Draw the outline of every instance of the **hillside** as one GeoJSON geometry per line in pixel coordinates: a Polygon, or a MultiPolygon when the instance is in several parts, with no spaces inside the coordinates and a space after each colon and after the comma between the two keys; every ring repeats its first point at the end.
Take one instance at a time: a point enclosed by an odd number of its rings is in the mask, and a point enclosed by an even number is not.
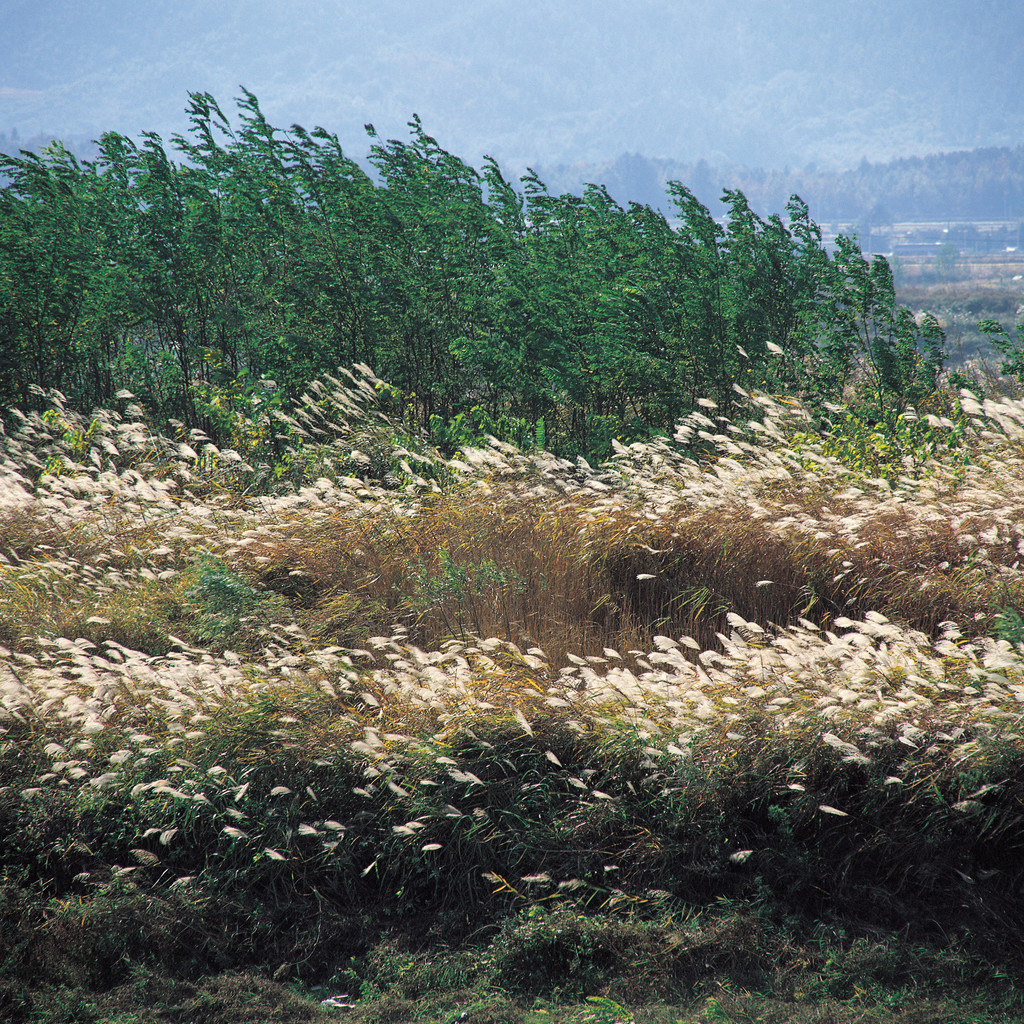
{"type": "Polygon", "coordinates": [[[716,205],[724,188],[739,189],[762,216],[783,210],[790,196],[796,194],[807,202],[819,222],[857,226],[862,234],[870,227],[883,228],[897,222],[962,222],[993,221],[1016,225],[1024,220],[1024,146],[1016,145],[898,157],[873,163],[861,159],[856,167],[841,169],[819,167],[812,161],[801,170],[753,168],[734,165],[713,165],[704,160],[690,163],[632,153],[604,162],[580,162],[538,167],[538,173],[553,190],[581,192],[586,182],[601,184],[620,202],[636,201],[667,210],[666,183],[676,180],[686,183],[717,215],[723,211],[716,205]]]}

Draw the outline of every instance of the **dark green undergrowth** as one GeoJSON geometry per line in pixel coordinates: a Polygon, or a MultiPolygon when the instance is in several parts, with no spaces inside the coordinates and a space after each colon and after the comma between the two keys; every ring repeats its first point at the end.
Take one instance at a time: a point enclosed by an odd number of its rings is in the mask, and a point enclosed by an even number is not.
{"type": "Polygon", "coordinates": [[[672,756],[629,734],[538,721],[531,733],[497,720],[447,737],[306,748],[273,724],[282,710],[270,697],[214,720],[189,746],[163,746],[107,784],[98,775],[124,739],[99,733],[84,750],[45,753],[29,731],[0,754],[0,1012],[13,1020],[166,1021],[305,1020],[342,1012],[357,1020],[946,1020],[964,1000],[981,998],[994,1008],[963,1020],[1017,1020],[1024,983],[1024,751],[1017,742],[979,737],[969,771],[942,754],[942,742],[880,742],[870,764],[846,762],[830,747],[779,735],[754,716],[729,726],[738,743],[712,729],[672,756]],[[71,757],[87,774],[77,786],[53,777],[53,757],[71,757]],[[321,1007],[320,999],[345,992],[352,1009],[321,1007]],[[627,1017],[587,997],[643,1009],[627,1017]],[[716,1018],[708,999],[734,999],[716,1018]],[[835,1006],[833,1017],[809,1015],[811,1007],[835,1006]],[[911,1015],[934,1002],[935,1016],[911,1015]]]}

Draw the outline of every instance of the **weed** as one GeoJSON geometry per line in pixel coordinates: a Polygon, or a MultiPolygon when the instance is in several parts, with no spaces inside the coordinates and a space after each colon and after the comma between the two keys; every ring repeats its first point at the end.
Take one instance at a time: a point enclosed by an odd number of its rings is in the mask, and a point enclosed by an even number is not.
{"type": "Polygon", "coordinates": [[[484,631],[483,605],[492,615],[494,608],[504,608],[505,635],[510,635],[512,631],[507,599],[514,599],[526,591],[527,581],[514,570],[499,568],[493,559],[487,558],[478,563],[457,563],[443,545],[438,551],[438,571],[432,575],[421,558],[410,568],[409,577],[412,587],[412,602],[414,610],[421,616],[430,611],[438,611],[453,635],[465,641],[471,635],[481,635],[484,631]]]}
{"type": "Polygon", "coordinates": [[[1011,607],[1000,612],[995,616],[996,628],[996,634],[998,638],[1014,645],[1024,643],[1024,620],[1016,610],[1011,607]]]}

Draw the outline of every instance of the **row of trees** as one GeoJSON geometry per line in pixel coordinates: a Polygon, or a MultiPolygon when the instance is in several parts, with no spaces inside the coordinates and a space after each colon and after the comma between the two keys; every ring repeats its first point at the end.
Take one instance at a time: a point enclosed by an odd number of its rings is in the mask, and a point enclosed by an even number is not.
{"type": "Polygon", "coordinates": [[[370,174],[343,153],[336,137],[322,129],[280,131],[267,122],[254,95],[243,95],[234,126],[209,94],[191,95],[189,134],[171,141],[176,160],[158,136],[145,133],[140,144],[114,133],[102,135],[98,160],[80,163],[60,145],[0,162],[0,406],[32,407],[39,388],[57,388],[79,409],[110,405],[123,388],[137,396],[158,420],[173,418],[221,437],[233,412],[259,394],[295,398],[312,378],[359,361],[394,385],[408,415],[436,432],[460,416],[490,429],[542,433],[549,446],[565,452],[598,452],[614,437],[667,429],[703,396],[728,406],[735,385],[838,401],[853,381],[881,419],[931,393],[943,358],[939,324],[896,308],[889,265],[865,258],[850,238],[828,253],[803,201],[791,198],[784,218],[755,216],[742,192],[725,190],[727,217],[720,224],[682,183],[669,183],[673,220],[645,205],[620,206],[599,186],[582,195],[552,195],[532,172],[513,184],[490,159],[479,172],[439,146],[415,119],[407,141],[373,139],[370,174]]]}
{"type": "Polygon", "coordinates": [[[863,160],[857,168],[834,173],[803,171],[797,178],[823,218],[857,220],[879,205],[888,210],[890,218],[899,221],[1020,220],[1024,211],[1024,145],[1012,148],[985,148],[904,158],[875,164],[863,160]]]}

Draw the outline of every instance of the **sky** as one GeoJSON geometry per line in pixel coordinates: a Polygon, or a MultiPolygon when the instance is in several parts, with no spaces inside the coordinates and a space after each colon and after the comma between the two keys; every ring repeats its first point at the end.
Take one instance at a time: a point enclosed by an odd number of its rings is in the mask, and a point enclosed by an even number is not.
{"type": "Polygon", "coordinates": [[[475,164],[487,153],[509,168],[612,159],[622,153],[752,167],[854,166],[857,162],[983,146],[1024,144],[1024,16],[1020,0],[370,0],[0,0],[0,132],[94,138],[107,129],[133,136],[150,129],[166,137],[187,130],[188,92],[211,92],[228,113],[241,85],[256,94],[271,123],[326,127],[358,159],[369,147],[363,125],[372,121],[384,137],[402,137],[414,112],[443,146],[475,164]]]}

